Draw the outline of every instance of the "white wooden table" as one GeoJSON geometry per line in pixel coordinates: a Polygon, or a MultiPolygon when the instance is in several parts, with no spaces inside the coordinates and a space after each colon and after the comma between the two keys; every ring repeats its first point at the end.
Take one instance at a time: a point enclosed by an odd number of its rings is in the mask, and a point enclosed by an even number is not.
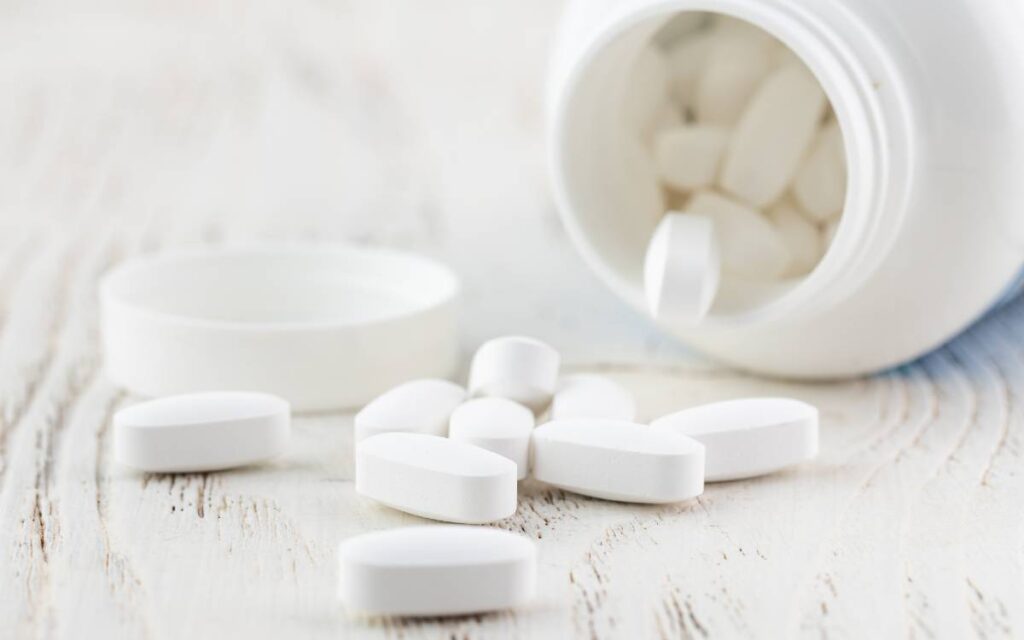
{"type": "Polygon", "coordinates": [[[432,637],[456,638],[1001,637],[1024,633],[1024,440],[1024,303],[1011,306],[923,362],[872,379],[799,386],[734,374],[686,353],[617,301],[586,271],[566,243],[547,193],[543,166],[541,93],[545,56],[559,7],[548,1],[363,1],[343,3],[179,4],[3,5],[0,18],[0,636],[17,638],[432,637]],[[105,381],[97,341],[95,286],[99,274],[126,256],[187,243],[220,243],[252,239],[295,241],[353,240],[406,247],[443,258],[465,275],[464,349],[504,332],[532,333],[562,348],[573,370],[604,370],[636,391],[645,417],[696,402],[754,393],[781,393],[806,399],[823,409],[823,452],[816,464],[762,480],[714,485],[697,502],[668,507],[640,507],[590,500],[527,483],[517,515],[497,526],[536,537],[541,549],[541,597],[522,611],[447,620],[363,620],[347,618],[334,601],[336,543],[352,533],[416,523],[417,519],[368,503],[353,494],[350,415],[300,417],[289,454],[267,466],[220,474],[138,475],[110,463],[110,414],[132,400],[105,381]]]}

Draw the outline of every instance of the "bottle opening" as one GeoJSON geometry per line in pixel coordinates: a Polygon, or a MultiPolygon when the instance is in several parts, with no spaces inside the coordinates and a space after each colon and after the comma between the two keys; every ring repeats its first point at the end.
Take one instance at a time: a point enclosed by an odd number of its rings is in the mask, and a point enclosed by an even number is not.
{"type": "Polygon", "coordinates": [[[709,217],[713,221],[721,263],[721,282],[708,316],[734,316],[760,308],[794,290],[816,270],[831,246],[846,207],[848,174],[846,145],[840,122],[821,82],[793,50],[762,28],[738,18],[709,12],[687,11],[645,20],[598,49],[581,75],[571,108],[572,122],[567,122],[567,187],[576,201],[578,230],[596,262],[635,297],[643,287],[644,255],[654,230],[667,213],[709,217]]]}

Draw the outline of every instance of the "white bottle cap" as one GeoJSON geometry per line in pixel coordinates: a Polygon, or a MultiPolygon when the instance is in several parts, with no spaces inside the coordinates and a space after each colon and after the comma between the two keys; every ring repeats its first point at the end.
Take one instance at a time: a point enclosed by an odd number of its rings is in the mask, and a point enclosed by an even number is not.
{"type": "Polygon", "coordinates": [[[347,246],[327,245],[298,247],[208,248],[175,252],[133,260],[108,273],[101,285],[101,330],[106,369],[113,381],[133,392],[151,396],[207,391],[245,390],[271,393],[287,399],[296,411],[315,411],[355,407],[407,379],[449,376],[455,368],[457,353],[455,304],[460,282],[451,270],[433,261],[398,251],[347,246]]]}

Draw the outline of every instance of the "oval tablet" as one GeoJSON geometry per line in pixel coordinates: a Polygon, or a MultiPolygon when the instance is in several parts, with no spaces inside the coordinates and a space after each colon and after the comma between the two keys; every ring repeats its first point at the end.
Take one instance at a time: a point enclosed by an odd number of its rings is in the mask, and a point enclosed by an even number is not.
{"type": "Polygon", "coordinates": [[[376,615],[419,616],[461,615],[513,608],[525,604],[533,598],[536,590],[536,546],[529,538],[496,529],[447,525],[402,528],[356,536],[341,543],[339,549],[339,597],[349,610],[376,615]]]}
{"type": "Polygon", "coordinates": [[[549,422],[535,429],[533,440],[533,476],[538,480],[575,493],[612,500],[642,503],[668,503],[696,497],[704,491],[704,447],[696,441],[668,430],[625,421],[576,419],[549,422]]]}
{"type": "Polygon", "coordinates": [[[806,403],[788,398],[752,398],[718,402],[676,412],[654,421],[651,425],[666,428],[700,441],[706,448],[706,481],[713,482],[748,478],[771,473],[816,457],[818,450],[818,409],[806,403]]]}
{"type": "Polygon", "coordinates": [[[551,420],[557,420],[579,418],[594,418],[633,421],[635,417],[635,403],[632,394],[619,384],[604,376],[581,374],[564,377],[560,381],[551,406],[551,420]]]}
{"type": "Polygon", "coordinates": [[[368,437],[356,446],[355,488],[357,492],[393,508],[422,517],[449,522],[480,524],[499,520],[512,515],[516,511],[517,493],[517,465],[503,456],[469,444],[431,435],[395,432],[368,437]]]}
{"type": "Polygon", "coordinates": [[[171,396],[141,403],[119,410],[114,417],[114,457],[120,463],[143,471],[165,473],[211,471],[243,466],[276,456],[284,450],[290,434],[290,407],[287,401],[269,394],[242,392],[209,392],[171,396]]]}
{"type": "Polygon", "coordinates": [[[356,443],[369,436],[396,431],[422,433],[442,436],[447,435],[449,419],[452,413],[466,398],[466,390],[457,384],[441,379],[421,379],[404,383],[380,395],[365,406],[354,418],[355,439],[356,443]]]}
{"type": "Polygon", "coordinates": [[[463,403],[452,413],[449,429],[449,438],[489,450],[513,461],[517,466],[517,479],[524,479],[528,473],[530,436],[535,423],[534,415],[529,409],[515,402],[502,398],[479,398],[463,403]]]}
{"type": "Polygon", "coordinates": [[[515,336],[508,336],[490,340],[477,349],[472,361],[469,378],[469,391],[472,396],[489,396],[506,398],[527,406],[536,413],[542,410],[549,404],[556,385],[560,361],[560,354],[548,344],[534,338],[515,336]]]}
{"type": "Polygon", "coordinates": [[[695,194],[687,205],[687,212],[707,217],[712,221],[721,252],[722,270],[731,274],[757,280],[774,279],[783,276],[788,269],[791,259],[786,243],[779,232],[760,212],[712,191],[702,191],[695,194]]]}

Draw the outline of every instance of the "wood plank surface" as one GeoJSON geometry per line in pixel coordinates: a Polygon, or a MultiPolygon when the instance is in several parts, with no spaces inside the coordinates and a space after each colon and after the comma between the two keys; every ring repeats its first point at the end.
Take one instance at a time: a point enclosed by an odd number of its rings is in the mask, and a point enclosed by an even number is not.
{"type": "Polygon", "coordinates": [[[636,638],[829,637],[1000,638],[1024,634],[1024,473],[1024,303],[1013,303],[924,360],[873,378],[800,386],[731,372],[685,351],[619,302],[582,264],[567,242],[549,197],[544,169],[542,95],[545,59],[560,7],[553,2],[361,1],[326,3],[2,3],[0,19],[0,638],[636,638]],[[711,485],[698,501],[667,507],[633,506],[588,499],[526,482],[517,515],[496,525],[534,537],[541,547],[541,597],[525,610],[469,618],[392,620],[350,618],[337,607],[335,545],[354,533],[422,522],[361,499],[353,492],[351,415],[299,416],[288,454],[268,465],[216,474],[140,475],[110,461],[111,413],[134,400],[105,380],[97,337],[96,281],[109,267],[130,256],[174,246],[256,240],[323,242],[343,239],[413,249],[445,260],[465,276],[462,339],[465,356],[485,338],[510,332],[538,335],[563,351],[572,371],[604,371],[636,392],[643,418],[703,401],[754,394],[786,394],[812,402],[823,410],[822,454],[812,465],[758,480],[711,485]]]}

